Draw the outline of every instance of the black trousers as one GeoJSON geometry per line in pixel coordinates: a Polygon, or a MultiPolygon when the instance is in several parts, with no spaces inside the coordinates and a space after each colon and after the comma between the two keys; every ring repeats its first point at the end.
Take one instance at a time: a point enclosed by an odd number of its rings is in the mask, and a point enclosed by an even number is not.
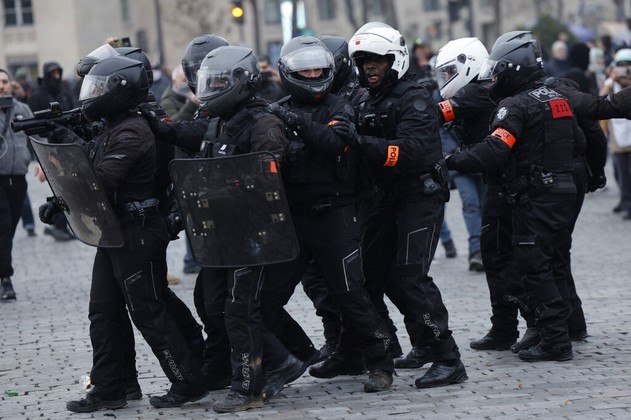
{"type": "Polygon", "coordinates": [[[342,327],[340,316],[335,304],[329,295],[328,289],[322,269],[316,261],[312,259],[307,268],[301,282],[304,290],[306,294],[313,303],[317,316],[321,317],[324,329],[324,336],[326,341],[332,343],[338,343],[342,327]]]}
{"type": "Polygon", "coordinates": [[[27,184],[24,175],[0,175],[0,278],[12,276],[14,272],[12,265],[12,244],[17,225],[19,221],[27,187],[27,184]]]}
{"type": "Polygon", "coordinates": [[[448,313],[438,288],[428,273],[439,238],[439,231],[444,217],[444,205],[448,192],[440,190],[431,195],[422,195],[419,183],[410,183],[407,187],[381,191],[375,197],[375,202],[365,222],[361,244],[363,264],[366,281],[366,287],[372,299],[381,304],[386,284],[389,279],[399,284],[405,305],[405,315],[415,320],[406,327],[416,329],[412,332],[415,337],[431,337],[430,347],[435,361],[447,361],[456,360],[460,357],[457,346],[448,327],[448,313]]]}
{"type": "MultiPolygon", "coordinates": [[[[371,302],[365,289],[359,246],[359,231],[354,206],[348,205],[335,208],[322,214],[314,215],[292,214],[300,249],[300,256],[295,260],[287,263],[270,266],[268,273],[269,288],[264,290],[263,309],[265,322],[274,329],[279,327],[278,314],[284,311],[283,307],[288,301],[313,257],[322,270],[329,294],[341,316],[342,328],[339,349],[344,357],[354,359],[364,354],[367,366],[371,370],[378,369],[393,372],[392,358],[389,353],[390,335],[371,302]]],[[[279,337],[288,335],[285,329],[279,337]]]]}
{"type": "MultiPolygon", "coordinates": [[[[202,328],[197,322],[186,304],[169,288],[168,287],[168,281],[164,290],[163,299],[168,311],[172,316],[178,328],[182,334],[189,349],[199,364],[202,365],[202,357],[204,350],[204,341],[202,333],[202,328]]],[[[126,385],[132,384],[137,381],[138,373],[136,367],[135,339],[132,325],[126,310],[123,308],[124,313],[121,317],[121,339],[123,340],[124,352],[124,381],[126,385]]]]}
{"type": "Polygon", "coordinates": [[[573,180],[576,186],[577,192],[573,210],[573,216],[569,228],[569,232],[564,233],[557,248],[559,254],[553,266],[553,271],[560,291],[571,308],[570,314],[567,320],[567,324],[569,333],[586,331],[586,323],[581,300],[577,293],[575,284],[571,268],[571,255],[572,235],[583,204],[586,191],[587,174],[585,164],[581,161],[575,168],[572,174],[573,180]]]}
{"type": "Polygon", "coordinates": [[[274,334],[266,328],[261,316],[260,303],[261,291],[265,289],[264,278],[266,267],[261,266],[224,270],[225,280],[224,284],[228,293],[225,300],[225,326],[232,350],[230,359],[232,370],[231,389],[244,394],[253,395],[260,395],[262,388],[263,361],[267,369],[272,369],[277,367],[287,359],[289,353],[274,334]]]}
{"type": "Polygon", "coordinates": [[[168,236],[162,215],[156,213],[147,215],[144,221],[134,220],[122,225],[125,243],[122,248],[98,248],[94,262],[89,306],[90,334],[93,350],[93,364],[91,378],[98,396],[105,399],[119,399],[125,396],[125,380],[129,378],[129,338],[130,328],[126,327],[127,315],[124,310],[126,305],[132,320],[147,342],[158,359],[164,372],[171,382],[173,391],[185,395],[197,394],[203,386],[199,363],[187,345],[186,340],[168,309],[165,299],[168,294],[166,279],[166,247],[168,236]]]}
{"type": "Polygon", "coordinates": [[[528,305],[521,280],[513,254],[513,206],[508,203],[501,193],[500,185],[489,185],[483,207],[481,237],[481,250],[490,297],[492,313],[491,319],[493,335],[498,338],[509,340],[519,337],[518,326],[518,310],[526,321],[528,326],[534,326],[534,311],[528,305]]]}
{"type": "Polygon", "coordinates": [[[205,347],[203,355],[202,371],[207,385],[211,385],[216,381],[231,375],[230,355],[231,351],[225,324],[225,306],[228,293],[225,277],[226,269],[209,268],[203,267],[197,277],[194,290],[194,302],[197,313],[202,322],[206,336],[205,347]]]}
{"type": "MultiPolygon", "coordinates": [[[[548,189],[547,191],[535,191],[522,195],[514,207],[513,234],[514,257],[528,300],[535,308],[535,322],[542,334],[542,343],[554,349],[562,350],[571,347],[566,322],[571,307],[565,298],[567,291],[559,290],[565,287],[565,282],[556,278],[553,269],[555,265],[560,264],[558,247],[566,242],[574,219],[576,200],[575,190],[571,193],[556,193],[548,189]]],[[[566,182],[571,182],[571,178],[568,174],[566,182]]]]}

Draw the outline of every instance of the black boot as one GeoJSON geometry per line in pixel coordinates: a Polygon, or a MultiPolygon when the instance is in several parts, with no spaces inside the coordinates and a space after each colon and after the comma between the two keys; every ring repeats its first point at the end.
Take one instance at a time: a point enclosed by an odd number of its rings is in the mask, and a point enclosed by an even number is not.
{"type": "Polygon", "coordinates": [[[15,300],[16,296],[15,292],[12,286],[11,277],[5,277],[0,280],[0,300],[15,300]]]}
{"type": "Polygon", "coordinates": [[[336,354],[335,353],[332,357],[316,365],[310,367],[309,370],[310,375],[314,377],[327,379],[342,375],[349,375],[351,376],[360,375],[366,372],[365,360],[363,358],[352,360],[344,358],[336,354]]]}
{"type": "Polygon", "coordinates": [[[443,243],[442,244],[445,249],[446,258],[452,259],[457,257],[457,251],[454,244],[453,240],[450,240],[443,243]]]}
{"type": "Polygon", "coordinates": [[[327,339],[325,343],[319,350],[321,359],[318,361],[322,361],[332,356],[335,351],[337,347],[337,341],[327,339]]]}
{"type": "Polygon", "coordinates": [[[512,345],[510,349],[513,353],[517,353],[521,350],[527,349],[538,344],[541,340],[541,336],[538,328],[534,327],[528,327],[523,336],[521,340],[512,345]]]}
{"type": "Polygon", "coordinates": [[[423,388],[438,387],[447,385],[460,383],[468,379],[465,368],[461,361],[457,360],[452,362],[434,362],[432,365],[422,377],[416,379],[415,384],[417,388],[423,388]]]}
{"type": "Polygon", "coordinates": [[[193,394],[187,395],[178,394],[170,389],[165,395],[161,396],[154,396],[150,398],[149,402],[153,407],[158,408],[164,408],[179,407],[186,403],[191,402],[197,401],[206,397],[209,393],[205,388],[193,394]]]}
{"type": "Polygon", "coordinates": [[[428,363],[432,361],[431,350],[430,348],[421,348],[414,346],[410,351],[405,357],[396,359],[394,362],[394,367],[400,369],[414,369],[419,368],[428,363]]]}
{"type": "Polygon", "coordinates": [[[253,408],[258,408],[263,407],[264,403],[261,395],[256,396],[252,395],[247,395],[231,390],[223,401],[218,401],[213,404],[213,410],[218,413],[233,413],[247,410],[253,408]]]}
{"type": "Polygon", "coordinates": [[[502,337],[492,328],[485,336],[477,340],[470,341],[470,347],[475,350],[497,350],[501,351],[505,350],[509,350],[514,343],[515,345],[516,338],[502,337]]]}
{"type": "Polygon", "coordinates": [[[263,381],[264,383],[262,394],[264,400],[268,400],[280,393],[284,386],[299,378],[305,371],[308,365],[308,362],[304,362],[290,354],[286,360],[278,368],[264,373],[263,381]]]}
{"type": "Polygon", "coordinates": [[[369,373],[369,377],[368,381],[364,385],[364,391],[370,393],[375,392],[379,392],[384,391],[389,389],[393,382],[393,373],[380,370],[374,370],[369,373]]]}
{"type": "Polygon", "coordinates": [[[522,360],[530,362],[547,361],[568,361],[574,357],[571,345],[568,347],[554,348],[542,342],[527,349],[519,350],[518,357],[522,360]]]}
{"type": "Polygon", "coordinates": [[[67,402],[66,405],[67,410],[79,413],[87,413],[97,411],[103,409],[115,409],[122,408],[128,404],[124,398],[117,400],[104,400],[97,396],[93,392],[89,392],[86,397],[80,400],[76,400],[67,402]]]}

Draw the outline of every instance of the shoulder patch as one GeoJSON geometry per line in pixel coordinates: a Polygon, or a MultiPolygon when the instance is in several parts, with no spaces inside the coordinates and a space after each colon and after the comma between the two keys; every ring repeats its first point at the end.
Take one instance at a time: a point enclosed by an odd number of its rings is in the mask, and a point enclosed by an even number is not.
{"type": "Polygon", "coordinates": [[[427,106],[427,105],[426,101],[422,100],[416,100],[413,105],[416,110],[421,112],[426,110],[427,106]]]}
{"type": "Polygon", "coordinates": [[[463,88],[459,89],[453,96],[454,98],[458,98],[463,97],[466,93],[464,86],[463,88]]]}
{"type": "Polygon", "coordinates": [[[509,112],[507,108],[506,107],[502,107],[497,111],[496,115],[496,119],[500,121],[504,119],[508,114],[509,112]]]}
{"type": "Polygon", "coordinates": [[[268,129],[268,136],[270,139],[271,140],[275,142],[279,142],[279,134],[277,129],[275,128],[272,128],[268,129]]]}

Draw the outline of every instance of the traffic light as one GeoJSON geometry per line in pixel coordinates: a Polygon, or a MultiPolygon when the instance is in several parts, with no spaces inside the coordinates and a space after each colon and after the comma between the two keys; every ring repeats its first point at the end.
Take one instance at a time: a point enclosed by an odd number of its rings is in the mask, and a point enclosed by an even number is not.
{"type": "Polygon", "coordinates": [[[244,22],[244,13],[243,2],[239,0],[234,0],[233,2],[232,0],[231,14],[233,18],[233,21],[238,24],[243,24],[244,22]]]}

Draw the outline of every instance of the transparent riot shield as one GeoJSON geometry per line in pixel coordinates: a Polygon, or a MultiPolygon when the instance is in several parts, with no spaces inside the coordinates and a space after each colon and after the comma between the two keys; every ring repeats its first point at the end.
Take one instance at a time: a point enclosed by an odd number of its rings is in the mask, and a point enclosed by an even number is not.
{"type": "Polygon", "coordinates": [[[298,251],[297,242],[277,164],[272,154],[264,152],[225,157],[205,159],[176,159],[171,162],[170,169],[177,198],[185,220],[186,230],[195,262],[206,267],[223,267],[250,266],[282,262],[296,258],[298,251]]]}
{"type": "Polygon", "coordinates": [[[119,247],[123,245],[124,239],[116,217],[104,192],[98,182],[86,153],[80,146],[73,144],[50,144],[38,141],[33,138],[29,137],[32,146],[53,193],[61,203],[71,229],[75,236],[85,244],[98,247],[119,247]]]}

